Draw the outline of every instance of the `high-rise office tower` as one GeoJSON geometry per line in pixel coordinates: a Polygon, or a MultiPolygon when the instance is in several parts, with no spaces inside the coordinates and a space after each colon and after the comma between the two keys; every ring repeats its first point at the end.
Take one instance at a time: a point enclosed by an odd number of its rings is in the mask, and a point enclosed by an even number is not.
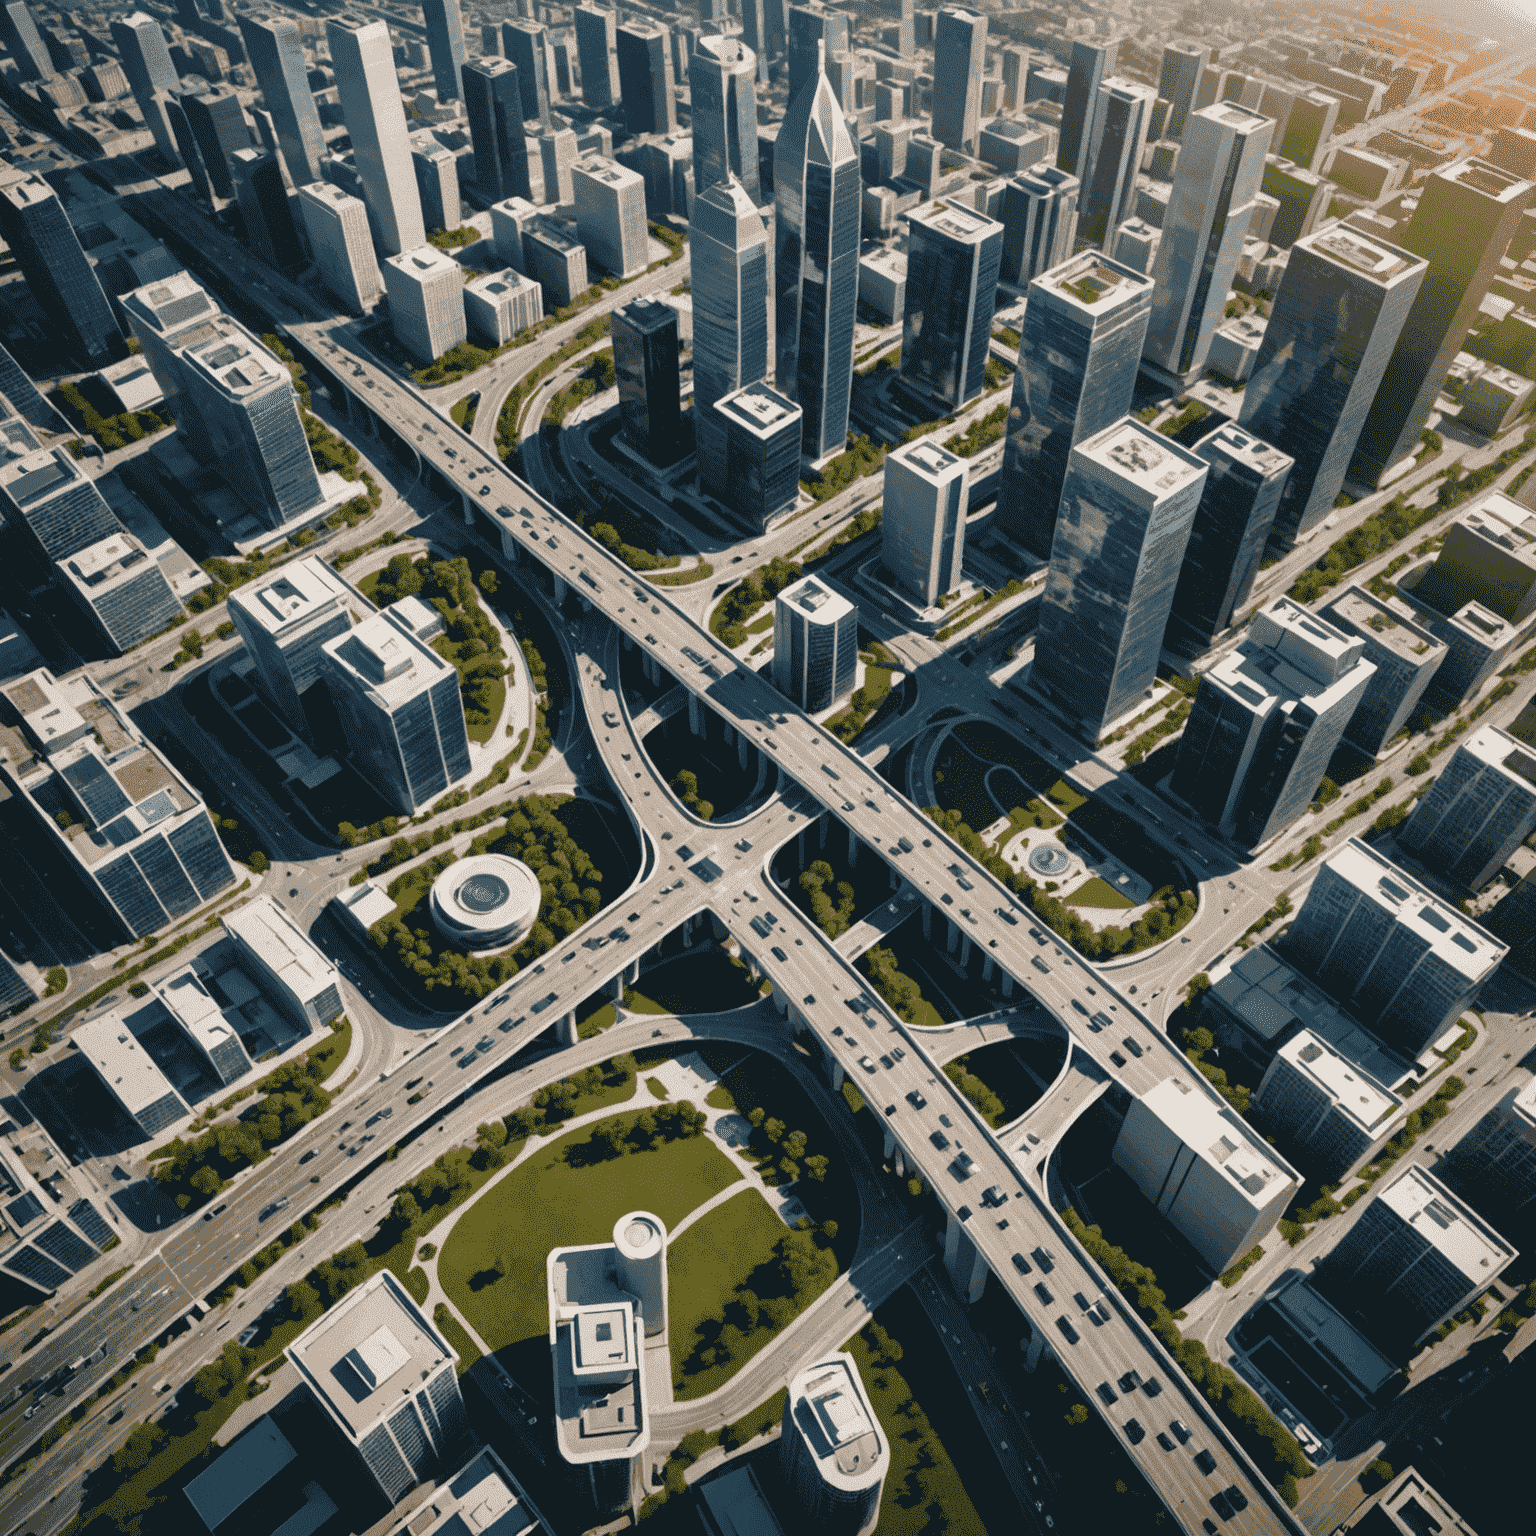
{"type": "Polygon", "coordinates": [[[1515,1249],[1426,1169],[1411,1165],[1383,1184],[1349,1229],[1321,1259],[1307,1283],[1389,1357],[1404,1358],[1434,1328],[1477,1299],[1517,1255],[1515,1249]]]}
{"type": "Polygon", "coordinates": [[[14,255],[34,299],[57,329],[60,339],[83,362],[96,367],[122,355],[123,339],[102,287],[53,188],[41,178],[28,178],[0,186],[0,233],[14,255]]]}
{"type": "Polygon", "coordinates": [[[111,35],[135,99],[160,151],[174,164],[179,159],[165,108],[165,100],[179,91],[180,82],[159,23],[143,12],[136,11],[125,19],[111,21],[111,35]]]}
{"type": "Polygon", "coordinates": [[[1237,607],[1246,600],[1257,572],[1292,462],[1290,457],[1230,423],[1206,435],[1193,450],[1211,466],[1192,527],[1163,644],[1166,648],[1188,657],[1197,657],[1209,649],[1216,635],[1227,628],[1237,607]]]}
{"type": "Polygon", "coordinates": [[[1119,45],[1117,40],[1104,44],[1074,41],[1063,103],[1057,159],[1057,167],[1084,180],[1088,161],[1084,158],[1094,140],[1094,119],[1098,109],[1100,87],[1106,78],[1115,75],[1119,45]]]}
{"type": "Polygon", "coordinates": [[[38,431],[61,434],[70,430],[61,415],[43,396],[6,347],[0,343],[0,393],[20,418],[38,431]]]}
{"type": "Polygon", "coordinates": [[[1269,243],[1287,250],[1295,241],[1312,232],[1326,217],[1334,189],[1332,184],[1314,173],[1271,153],[1267,158],[1261,190],[1280,204],[1269,233],[1269,243]]]}
{"type": "Polygon", "coordinates": [[[1503,958],[1507,948],[1450,903],[1437,896],[1379,852],[1354,837],[1324,862],[1285,939],[1285,952],[1290,961],[1335,996],[1388,1046],[1411,1059],[1454,1025],[1503,958]]]}
{"type": "Polygon", "coordinates": [[[1040,560],[1050,560],[1060,499],[1074,445],[1102,432],[1129,410],[1151,305],[1152,283],[1145,276],[1093,252],[1085,252],[1037,276],[1030,285],[1008,422],[1008,436],[999,487],[997,517],[1011,540],[1040,560]]]}
{"type": "Polygon", "coordinates": [[[0,466],[0,505],[5,509],[7,525],[19,529],[46,560],[53,564],[123,531],[122,525],[89,476],[61,449],[38,449],[0,466]]]}
{"type": "MultiPolygon", "coordinates": [[[[1517,1080],[1452,1149],[1449,1177],[1459,1191],[1467,1192],[1482,1209],[1491,1209],[1524,1225],[1529,1219],[1529,1208],[1536,1197],[1536,1081],[1517,1080]]],[[[1518,897],[1513,892],[1497,905],[1496,913],[1518,897]]]]}
{"type": "Polygon", "coordinates": [[[322,181],[321,162],[326,150],[319,116],[308,81],[308,73],[300,30],[292,18],[276,15],[255,16],[242,12],[238,17],[241,38],[258,83],[266,109],[270,112],[291,181],[300,186],[322,181]]]}
{"type": "Polygon", "coordinates": [[[324,498],[299,411],[298,400],[288,368],[235,321],[223,315],[194,340],[182,343],[176,354],[184,389],[205,434],[210,459],[245,503],[268,528],[277,528],[318,506],[324,498]]]}
{"type": "Polygon", "coordinates": [[[535,220],[539,218],[538,210],[524,198],[512,197],[492,206],[491,211],[494,247],[498,255],[520,273],[533,275],[524,246],[524,237],[535,220]]]}
{"type": "Polygon", "coordinates": [[[410,158],[408,134],[387,24],[354,16],[327,17],[326,34],[330,47],[339,102],[352,142],[354,162],[362,187],[376,244],[389,256],[426,244],[426,233],[410,158]]]}
{"type": "Polygon", "coordinates": [[[1536,513],[1501,492],[1493,492],[1455,520],[1446,531],[1432,569],[1415,586],[1415,596],[1450,612],[1469,600],[1478,601],[1504,619],[1521,624],[1536,610],[1536,513]]]}
{"type": "Polygon", "coordinates": [[[588,107],[601,110],[617,106],[621,99],[618,69],[616,35],[616,12],[596,4],[580,4],[573,12],[583,100],[588,107]]]}
{"type": "Polygon", "coordinates": [[[307,258],[289,205],[281,164],[277,156],[264,150],[246,148],[234,152],[229,163],[250,247],[263,259],[283,272],[295,272],[307,264],[307,258]]]}
{"type": "Polygon", "coordinates": [[[690,227],[691,292],[693,301],[694,413],[700,478],[706,491],[723,496],[727,485],[725,428],[714,419],[713,407],[723,397],[767,377],[773,352],[769,324],[769,257],[767,233],[761,217],[743,186],[731,176],[696,196],[690,227]]]}
{"type": "Polygon", "coordinates": [[[72,870],[102,906],[115,930],[138,940],[235,884],[235,877],[200,797],[139,731],[130,717],[79,670],[63,683],[41,668],[0,688],[14,731],[0,747],[0,778],[32,815],[62,868],[72,870]],[[72,823],[67,832],[56,812],[67,809],[72,823]]]}
{"type": "Polygon", "coordinates": [[[424,366],[467,338],[463,293],[463,270],[448,253],[426,244],[385,260],[382,273],[389,302],[392,331],[401,345],[424,366]]]}
{"type": "Polygon", "coordinates": [[[628,442],[654,464],[673,462],[680,452],[680,391],[677,311],[659,299],[641,298],[614,310],[612,320],[613,359],[618,382],[621,421],[628,442]]]}
{"type": "Polygon", "coordinates": [[[715,401],[714,418],[724,431],[725,472],[723,488],[714,492],[748,526],[765,533],[773,522],[794,510],[798,503],[802,413],[799,406],[760,380],[715,401]]]}
{"type": "Polygon", "coordinates": [[[844,448],[847,435],[857,297],[861,190],[859,156],[824,73],[819,72],[790,104],[776,142],[774,160],[776,253],[774,266],[776,370],[778,383],[802,408],[803,453],[814,461],[844,448]]]}
{"type": "Polygon", "coordinates": [[[1190,527],[1208,471],[1205,461],[1128,417],[1074,446],[1061,496],[1029,685],[1075,722],[1085,740],[1096,742],[1106,724],[1134,707],[1155,680],[1159,652],[1190,527]]]}
{"type": "Polygon", "coordinates": [[[1154,89],[1120,77],[1110,77],[1100,85],[1089,137],[1079,157],[1079,166],[1086,165],[1079,199],[1077,245],[1110,245],[1120,223],[1128,216],[1147,136],[1151,109],[1156,98],[1154,89]]]}
{"type": "Polygon", "coordinates": [[[1031,54],[1027,48],[1017,45],[1006,45],[1001,51],[1001,68],[1002,76],[1001,107],[1006,112],[1021,110],[1026,103],[1027,74],[1031,63],[1031,54]]]}
{"type": "Polygon", "coordinates": [[[573,200],[572,172],[577,158],[577,137],[573,129],[552,127],[541,132],[537,140],[539,148],[545,202],[568,206],[573,200]]]}
{"type": "Polygon", "coordinates": [[[1340,105],[1338,97],[1317,90],[1298,92],[1292,103],[1284,134],[1276,148],[1281,156],[1308,171],[1316,171],[1336,124],[1340,105]]]}
{"type": "Polygon", "coordinates": [[[502,51],[505,57],[517,66],[522,95],[522,113],[525,120],[535,119],[542,124],[549,122],[550,94],[548,75],[547,35],[544,27],[530,20],[516,20],[502,22],[502,51]]]}
{"type": "Polygon", "coordinates": [[[1180,745],[1172,782],[1173,791],[1211,823],[1246,847],[1259,847],[1294,823],[1310,806],[1341,737],[1375,670],[1364,658],[1364,641],[1334,629],[1284,596],[1255,615],[1240,646],[1203,674],[1180,745]]]}
{"type": "Polygon", "coordinates": [[[1366,657],[1377,669],[1345,731],[1345,739],[1369,755],[1381,755],[1401,732],[1430,685],[1447,653],[1447,646],[1428,629],[1413,621],[1405,607],[1384,601],[1360,586],[1351,585],[1318,610],[1327,623],[1364,641],[1366,657]]]}
{"type": "Polygon", "coordinates": [[[896,448],[886,457],[883,474],[882,563],[894,582],[919,608],[930,608],[960,585],[969,490],[969,462],[943,447],[936,436],[928,436],[896,448]]]}
{"type": "Polygon", "coordinates": [[[452,230],[459,227],[462,219],[462,205],[459,188],[457,158],[452,151],[432,140],[412,148],[412,165],[422,209],[423,221],[428,230],[452,230]]]}
{"type": "Polygon", "coordinates": [[[263,695],[294,729],[308,738],[310,731],[302,699],[324,675],[323,645],[351,629],[350,607],[366,612],[353,588],[318,556],[310,556],[230,594],[228,612],[254,664],[254,679],[263,695]]]}
{"type": "Polygon", "coordinates": [[[1536,200],[1536,182],[1520,179],[1482,160],[1463,160],[1431,174],[1422,185],[1417,209],[1398,237],[1403,249],[1426,260],[1428,267],[1360,433],[1350,468],[1351,478],[1373,486],[1419,447],[1420,437],[1451,364],[1464,341],[1523,212],[1536,200]]]}
{"type": "Polygon", "coordinates": [[[1294,244],[1243,402],[1240,424],[1295,460],[1271,533],[1270,548],[1285,552],[1330,514],[1342,485],[1358,435],[1426,269],[1424,259],[1343,225],[1332,224],[1294,244]]]}
{"type": "Polygon", "coordinates": [[[985,70],[987,20],[984,14],[959,8],[945,8],[938,11],[935,25],[932,130],[934,139],[967,155],[976,155],[979,141],[982,83],[985,70]]]}
{"type": "Polygon", "coordinates": [[[1172,44],[1164,47],[1157,95],[1170,105],[1163,137],[1177,141],[1182,138],[1186,120],[1194,107],[1196,94],[1201,77],[1209,65],[1210,49],[1186,44],[1172,44]]]}
{"type": "Polygon", "coordinates": [[[700,38],[690,66],[694,185],[696,197],[713,185],[733,176],[752,198],[759,194],[759,180],[755,83],[758,59],[734,37],[707,36],[700,38]]]}
{"type": "Polygon", "coordinates": [[[440,102],[457,99],[460,91],[461,72],[466,56],[459,0],[421,0],[436,91],[440,102]]]}
{"type": "Polygon", "coordinates": [[[908,217],[908,267],[901,365],[902,379],[940,404],[944,415],[951,414],[983,392],[985,375],[1003,239],[1003,226],[980,213],[942,202],[914,210],[908,217]]]}
{"type": "MultiPolygon", "coordinates": [[[[813,81],[823,66],[817,60],[847,53],[851,47],[849,18],[846,13],[829,9],[815,0],[788,7],[786,38],[789,101],[793,103],[807,82],[813,81]]],[[[767,0],[771,10],[776,0],[767,0]]]]}
{"type": "Polygon", "coordinates": [[[669,35],[665,29],[641,22],[632,22],[618,28],[616,36],[618,68],[625,124],[631,135],[670,134],[676,129],[673,67],[669,45],[669,35]]]}
{"type": "Polygon", "coordinates": [[[528,275],[535,277],[546,289],[546,307],[564,307],[588,287],[587,252],[577,236],[576,228],[566,221],[538,216],[526,226],[523,233],[523,251],[528,275]]]}
{"type": "Polygon", "coordinates": [[[1171,194],[1153,267],[1154,301],[1143,357],[1184,386],[1204,371],[1213,334],[1220,323],[1260,189],[1273,125],[1272,120],[1235,103],[1225,102],[1195,111],[1186,122],[1171,194]]]}
{"type": "Polygon", "coordinates": [[[0,35],[23,80],[48,80],[54,78],[56,71],[28,6],[23,0],[6,0],[0,7],[0,35]]]}
{"type": "Polygon", "coordinates": [[[327,682],[336,717],[357,770],[401,813],[414,815],[469,772],[471,767],[457,671],[414,635],[409,622],[387,609],[370,615],[346,634],[323,644],[327,682]]]}
{"type": "Polygon", "coordinates": [[[1070,258],[1075,244],[1079,185],[1077,177],[1053,167],[1036,166],[1013,177],[1005,186],[1001,211],[1004,235],[1000,272],[1001,281],[1025,288],[1038,276],[1070,258]]]}
{"type": "Polygon", "coordinates": [[[214,325],[225,317],[221,310],[190,274],[184,270],[119,297],[133,333],[181,432],[187,437],[198,457],[206,461],[212,452],[198,419],[195,405],[185,394],[177,348],[212,335],[214,325]]]}
{"type": "MultiPolygon", "coordinates": [[[[592,260],[608,274],[627,278],[643,271],[648,263],[648,228],[646,219],[644,178],[638,173],[603,157],[593,156],[577,161],[571,171],[573,199],[578,232],[592,260]]],[[[690,244],[690,265],[697,309],[698,272],[697,246],[690,244]]],[[[696,201],[692,237],[697,238],[698,205],[696,201]]]]}
{"type": "Polygon", "coordinates": [[[472,141],[476,181],[486,198],[495,202],[511,197],[532,198],[524,122],[522,93],[517,66],[505,58],[481,58],[468,61],[462,71],[463,97],[472,141]]]}
{"type": "Polygon", "coordinates": [[[299,204],[312,251],[327,289],[355,315],[362,315],[382,292],[382,283],[370,236],[366,208],[361,200],[326,182],[317,182],[299,189],[299,204]]]}
{"type": "Polygon", "coordinates": [[[810,714],[825,710],[851,694],[856,677],[858,608],[814,577],[804,577],[782,590],[775,599],[773,674],[775,685],[810,714]]]}
{"type": "Polygon", "coordinates": [[[884,1480],[891,1458],[852,1355],[841,1351],[817,1357],[800,1368],[790,1380],[784,1409],[779,1458],[783,1479],[796,1518],[824,1536],[865,1536],[876,1528],[884,1480]]]}
{"type": "Polygon", "coordinates": [[[390,1506],[443,1465],[456,1466],[455,1454],[471,1436],[452,1349],[391,1273],[383,1272],[355,1288],[300,1335],[285,1351],[311,1396],[338,1430],[390,1506]]]}
{"type": "Polygon", "coordinates": [[[232,87],[221,86],[204,93],[181,97],[180,104],[192,133],[211,189],[220,198],[230,200],[236,195],[229,164],[230,158],[239,151],[250,147],[250,137],[241,101],[232,87]]]}
{"type": "Polygon", "coordinates": [[[1476,892],[1489,883],[1536,827],[1536,752],[1517,738],[1494,726],[1482,725],[1458,742],[1451,762],[1423,795],[1399,835],[1399,842],[1428,867],[1476,892]]]}

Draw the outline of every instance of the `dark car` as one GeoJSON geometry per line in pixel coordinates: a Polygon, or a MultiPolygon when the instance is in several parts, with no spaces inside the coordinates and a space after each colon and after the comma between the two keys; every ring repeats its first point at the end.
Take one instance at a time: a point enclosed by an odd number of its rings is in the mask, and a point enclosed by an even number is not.
{"type": "Polygon", "coordinates": [[[299,1160],[301,1165],[306,1164],[315,1158],[318,1154],[317,1150],[311,1149],[302,1156],[299,1160]]]}
{"type": "Polygon", "coordinates": [[[1053,1296],[1049,1290],[1043,1282],[1037,1282],[1033,1288],[1037,1297],[1042,1304],[1049,1305],[1053,1303],[1053,1296]]]}
{"type": "Polygon", "coordinates": [[[1048,1273],[1053,1269],[1054,1263],[1050,1252],[1041,1246],[1037,1246],[1033,1251],[1033,1256],[1043,1272],[1048,1273]]]}
{"type": "Polygon", "coordinates": [[[1154,1398],[1160,1394],[1163,1389],[1160,1380],[1155,1377],[1147,1379],[1142,1385],[1143,1392],[1149,1397],[1154,1398]]]}
{"type": "Polygon", "coordinates": [[[1111,1405],[1118,1400],[1118,1395],[1109,1382],[1105,1381],[1100,1383],[1096,1390],[1098,1394],[1106,1405],[1111,1405]]]}
{"type": "Polygon", "coordinates": [[[1118,1384],[1122,1392],[1130,1392],[1140,1385],[1141,1379],[1138,1372],[1133,1369],[1125,1372],[1119,1379],[1118,1384]]]}
{"type": "Polygon", "coordinates": [[[906,1095],[907,1100],[914,1109],[920,1110],[926,1106],[926,1100],[919,1090],[914,1089],[906,1095]]]}
{"type": "Polygon", "coordinates": [[[1206,1448],[1194,1456],[1194,1463],[1203,1475],[1210,1475],[1216,1468],[1217,1463],[1212,1453],[1206,1448]]]}
{"type": "Polygon", "coordinates": [[[1031,1272],[1031,1267],[1024,1257],[1022,1253],[1016,1252],[1012,1256],[1012,1262],[1017,1271],[1022,1274],[1027,1274],[1031,1272]]]}
{"type": "Polygon", "coordinates": [[[1071,1345],[1078,1341],[1079,1336],[1071,1323],[1064,1315],[1057,1319],[1057,1327],[1071,1345]]]}
{"type": "Polygon", "coordinates": [[[1124,1426],[1127,1437],[1133,1445],[1138,1444],[1145,1438],[1145,1431],[1136,1419],[1132,1418],[1124,1426]]]}

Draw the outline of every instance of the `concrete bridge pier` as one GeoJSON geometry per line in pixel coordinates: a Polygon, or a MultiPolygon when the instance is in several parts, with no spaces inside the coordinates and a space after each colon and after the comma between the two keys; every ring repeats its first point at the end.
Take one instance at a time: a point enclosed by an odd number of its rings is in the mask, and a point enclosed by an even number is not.
{"type": "Polygon", "coordinates": [[[818,819],[817,824],[818,828],[819,846],[823,848],[826,846],[831,820],[830,814],[824,812],[818,819]]]}
{"type": "Polygon", "coordinates": [[[1005,972],[1002,976],[1001,981],[1001,990],[1003,998],[1008,998],[1012,995],[1014,983],[1011,975],[1005,972]]]}
{"type": "Polygon", "coordinates": [[[1046,1352],[1046,1341],[1043,1334],[1026,1321],[1030,1329],[1029,1334],[1020,1340],[1020,1346],[1025,1355],[1024,1363],[1026,1371],[1033,1373],[1046,1352]]]}
{"type": "Polygon", "coordinates": [[[858,836],[851,826],[848,831],[848,861],[850,868],[856,867],[859,847],[858,836]]]}
{"type": "Polygon", "coordinates": [[[690,693],[688,697],[688,712],[690,732],[697,737],[706,735],[698,696],[690,693]]]}
{"type": "Polygon", "coordinates": [[[682,941],[685,948],[691,947],[693,940],[692,934],[694,919],[690,917],[684,920],[681,926],[682,941]]]}
{"type": "Polygon", "coordinates": [[[931,905],[924,903],[922,910],[922,932],[924,939],[929,939],[931,935],[933,912],[931,905]]]}
{"type": "Polygon", "coordinates": [[[712,912],[708,914],[715,941],[720,944],[725,944],[729,937],[729,930],[723,921],[712,912]]]}
{"type": "MultiPolygon", "coordinates": [[[[499,539],[502,557],[508,565],[513,566],[519,564],[520,554],[520,548],[512,533],[505,527],[499,527],[499,539]]],[[[632,644],[631,638],[626,634],[625,639],[626,645],[632,644]]]]}
{"type": "Polygon", "coordinates": [[[622,971],[610,979],[609,985],[612,989],[613,1000],[616,1006],[622,1004],[626,985],[624,972],[622,971]]]}
{"type": "Polygon", "coordinates": [[[845,1080],[845,1070],[840,1062],[834,1059],[831,1062],[831,1085],[834,1092],[839,1093],[845,1080]]]}
{"type": "Polygon", "coordinates": [[[640,979],[641,962],[638,958],[624,971],[623,978],[626,984],[632,985],[640,979]]]}
{"type": "Polygon", "coordinates": [[[889,865],[888,868],[890,889],[894,891],[900,887],[902,880],[900,873],[894,865],[889,865]]]}
{"type": "Polygon", "coordinates": [[[749,742],[745,736],[738,734],[736,738],[737,755],[739,768],[745,770],[748,764],[749,742]]]}
{"type": "Polygon", "coordinates": [[[983,1256],[972,1242],[955,1216],[951,1213],[946,1231],[945,1263],[956,1289],[968,1304],[974,1304],[983,1295],[989,1268],[983,1256]]]}
{"type": "Polygon", "coordinates": [[[968,963],[972,948],[972,938],[967,934],[962,937],[959,958],[959,963],[963,970],[968,967],[968,963]]]}
{"type": "Polygon", "coordinates": [[[781,1017],[787,1017],[790,1009],[789,998],[778,983],[773,983],[772,997],[774,1005],[781,1017]]]}
{"type": "Polygon", "coordinates": [[[578,1043],[578,1032],[576,1016],[574,1010],[561,1017],[557,1024],[557,1039],[562,1046],[573,1046],[578,1043]]]}
{"type": "Polygon", "coordinates": [[[961,936],[957,924],[950,918],[947,922],[946,941],[946,951],[951,954],[955,952],[959,944],[961,936]]]}
{"type": "Polygon", "coordinates": [[[475,504],[467,494],[460,493],[463,513],[463,519],[466,525],[473,525],[474,519],[475,504]]]}
{"type": "Polygon", "coordinates": [[[800,871],[804,871],[806,864],[806,833],[803,827],[796,836],[797,867],[800,871]]]}
{"type": "Polygon", "coordinates": [[[558,575],[552,574],[553,594],[553,600],[557,606],[562,604],[567,594],[567,586],[565,580],[558,575]]]}
{"type": "Polygon", "coordinates": [[[983,957],[982,981],[986,982],[991,980],[994,973],[995,965],[993,959],[989,953],[983,957]]]}

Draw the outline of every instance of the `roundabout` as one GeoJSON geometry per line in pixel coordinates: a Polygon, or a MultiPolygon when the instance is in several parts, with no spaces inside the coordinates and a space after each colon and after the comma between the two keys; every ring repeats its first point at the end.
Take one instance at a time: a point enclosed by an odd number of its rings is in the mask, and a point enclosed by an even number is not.
{"type": "Polygon", "coordinates": [[[528,934],[538,916],[543,891],[533,870],[521,861],[505,855],[489,853],[458,860],[441,873],[432,886],[429,899],[433,921],[444,938],[471,953],[485,953],[510,947],[528,934]]]}

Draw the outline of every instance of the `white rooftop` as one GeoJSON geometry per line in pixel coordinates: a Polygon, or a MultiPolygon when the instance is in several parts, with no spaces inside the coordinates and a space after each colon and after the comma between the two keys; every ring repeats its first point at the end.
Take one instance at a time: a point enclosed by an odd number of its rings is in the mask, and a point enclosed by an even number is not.
{"type": "Polygon", "coordinates": [[[471,1536],[548,1536],[547,1528],[529,1503],[525,1493],[494,1451],[483,1449],[455,1475],[436,1484],[429,1499],[416,1507],[398,1529],[399,1536],[471,1536]]]}
{"type": "Polygon", "coordinates": [[[168,1096],[175,1096],[175,1089],[116,1012],[109,1012],[76,1026],[70,1038],[73,1045],[94,1067],[129,1114],[135,1115],[168,1096]]]}
{"type": "Polygon", "coordinates": [[[383,613],[370,614],[346,634],[327,642],[322,650],[347,674],[351,675],[387,707],[394,708],[423,692],[452,670],[441,656],[406,632],[383,613]]]}
{"type": "Polygon", "coordinates": [[[260,896],[224,915],[221,920],[225,932],[258,957],[294,995],[302,999],[310,999],[337,982],[338,972],[322,952],[316,948],[288,914],[269,896],[260,896]]]}
{"type": "Polygon", "coordinates": [[[1154,286],[1151,278],[1091,249],[1070,258],[1036,277],[1030,284],[1030,297],[1047,296],[1059,303],[1064,302],[1094,318],[1133,295],[1144,295],[1154,286]]]}
{"type": "Polygon", "coordinates": [[[1277,1054],[1329,1096],[1337,1113],[1374,1139],[1399,1111],[1403,1102],[1398,1096],[1369,1076],[1317,1034],[1304,1029],[1282,1046],[1277,1054]]]}
{"type": "Polygon", "coordinates": [[[946,449],[936,438],[926,437],[898,448],[889,455],[888,463],[893,459],[935,485],[948,478],[951,471],[957,466],[964,467],[968,462],[946,449]]]}
{"type": "Polygon", "coordinates": [[[1072,448],[1073,459],[1083,458],[1106,471],[1118,488],[1133,488],[1142,495],[1162,500],[1208,472],[1205,462],[1131,417],[1126,417],[1072,448]]]}
{"type": "Polygon", "coordinates": [[[1485,724],[1458,743],[1458,751],[1466,752],[1488,767],[1495,769],[1507,777],[1520,780],[1527,792],[1536,792],[1536,752],[1518,738],[1495,726],[1485,724]]]}
{"type": "Polygon", "coordinates": [[[755,435],[762,436],[778,428],[789,418],[799,418],[802,413],[799,406],[764,383],[757,382],[717,401],[716,412],[732,419],[755,435]]]}
{"type": "Polygon", "coordinates": [[[369,880],[360,885],[340,892],[333,900],[347,916],[364,930],[395,911],[396,904],[381,887],[369,880]]]}
{"type": "Polygon", "coordinates": [[[1424,265],[1422,260],[1385,243],[1374,240],[1349,226],[1335,223],[1297,241],[1293,249],[1312,250],[1364,276],[1386,283],[1415,267],[1424,265]]]}
{"type": "Polygon", "coordinates": [[[841,1351],[802,1367],[789,1381],[790,1417],[815,1459],[822,1478],[831,1486],[849,1491],[872,1487],[884,1474],[887,1449],[851,1355],[841,1351]]]}
{"type": "Polygon", "coordinates": [[[953,240],[968,243],[975,243],[1002,229],[1002,225],[983,214],[945,201],[916,209],[907,215],[909,223],[931,229],[953,240]]]}
{"type": "Polygon", "coordinates": [[[190,964],[172,973],[153,986],[154,995],[177,1019],[185,1030],[209,1053],[237,1035],[217,1003],[207,990],[195,969],[190,964]]]}
{"type": "Polygon", "coordinates": [[[1489,1284],[1517,1251],[1421,1166],[1410,1165],[1376,1195],[1376,1199],[1447,1259],[1474,1285],[1489,1284]]]}
{"type": "Polygon", "coordinates": [[[424,245],[388,258],[385,264],[416,282],[424,282],[450,274],[461,277],[463,269],[451,255],[430,245],[424,245]]]}
{"type": "Polygon", "coordinates": [[[319,615],[328,614],[350,595],[348,587],[335,574],[319,555],[314,555],[284,567],[269,579],[231,591],[228,604],[238,608],[256,625],[277,639],[319,615]]]}
{"type": "Polygon", "coordinates": [[[779,604],[795,609],[806,615],[817,625],[828,625],[856,611],[855,605],[839,594],[823,581],[813,576],[805,576],[782,590],[776,599],[779,604]]]}
{"type": "Polygon", "coordinates": [[[211,326],[211,335],[200,335],[178,351],[183,365],[190,367],[225,395],[241,400],[291,381],[287,368],[261,344],[255,342],[231,321],[222,320],[211,326]]]}
{"type": "Polygon", "coordinates": [[[1260,1146],[1252,1132],[1233,1112],[1220,1110],[1206,1095],[1178,1077],[1166,1078],[1141,1097],[1141,1103],[1211,1169],[1221,1174],[1256,1211],[1266,1206],[1277,1185],[1292,1181],[1292,1171],[1260,1146]]]}

